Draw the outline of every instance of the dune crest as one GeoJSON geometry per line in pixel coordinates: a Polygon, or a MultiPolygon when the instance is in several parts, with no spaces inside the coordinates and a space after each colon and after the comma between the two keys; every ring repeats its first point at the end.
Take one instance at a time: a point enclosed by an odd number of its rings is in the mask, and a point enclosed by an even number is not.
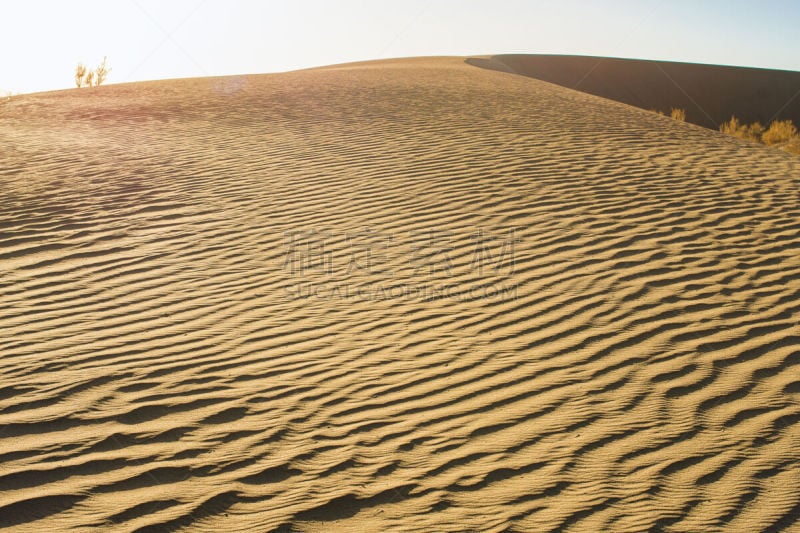
{"type": "Polygon", "coordinates": [[[482,58],[471,58],[467,61],[476,66],[515,73],[599,96],[649,110],[658,110],[667,114],[674,108],[686,110],[688,122],[715,130],[734,115],[746,123],[760,122],[767,125],[776,120],[791,120],[800,126],[800,72],[740,67],[647,60],[575,56],[506,54],[482,58]]]}

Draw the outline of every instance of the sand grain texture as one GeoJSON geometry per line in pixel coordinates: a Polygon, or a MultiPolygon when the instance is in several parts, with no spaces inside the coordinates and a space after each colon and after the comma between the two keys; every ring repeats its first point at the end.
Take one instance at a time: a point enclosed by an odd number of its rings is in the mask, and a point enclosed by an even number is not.
{"type": "Polygon", "coordinates": [[[800,531],[800,326],[800,158],[534,79],[469,66],[461,57],[376,62],[274,75],[151,82],[15,97],[0,108],[0,524],[19,531],[113,530],[138,531],[800,531]],[[329,271],[289,269],[286,231],[324,232],[329,271]],[[395,238],[381,252],[386,273],[346,268],[364,230],[395,238]],[[514,268],[475,269],[474,253],[479,232],[492,236],[493,258],[514,239],[514,268]],[[328,287],[449,286],[446,298],[423,293],[347,297],[328,287]],[[446,235],[446,249],[424,251],[409,240],[432,230],[446,235]],[[419,262],[437,253],[446,266],[420,268],[419,262]]]}

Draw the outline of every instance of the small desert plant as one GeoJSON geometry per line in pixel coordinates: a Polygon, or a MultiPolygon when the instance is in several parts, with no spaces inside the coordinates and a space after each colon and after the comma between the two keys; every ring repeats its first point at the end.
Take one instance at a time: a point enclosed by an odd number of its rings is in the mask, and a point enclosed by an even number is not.
{"type": "Polygon", "coordinates": [[[759,142],[768,145],[776,146],[787,152],[800,155],[800,136],[797,129],[791,120],[773,121],[767,130],[758,122],[747,125],[741,124],[735,116],[732,116],[730,120],[722,124],[719,128],[721,132],[755,142],[759,142]]]}
{"type": "Polygon", "coordinates": [[[86,66],[82,63],[78,63],[75,70],[75,82],[77,87],[80,88],[84,84],[84,80],[87,72],[86,66]]]}
{"type": "Polygon", "coordinates": [[[107,64],[107,57],[104,57],[102,62],[95,70],[90,70],[82,63],[78,64],[75,71],[75,83],[78,88],[85,86],[89,87],[101,85],[106,79],[111,69],[107,64]]]}
{"type": "Polygon", "coordinates": [[[733,115],[730,120],[720,125],[719,130],[723,133],[731,135],[755,142],[762,142],[762,135],[764,132],[764,127],[758,122],[747,125],[743,124],[733,115]]]}
{"type": "Polygon", "coordinates": [[[765,130],[763,126],[760,122],[756,122],[746,126],[744,126],[743,132],[743,138],[756,142],[762,142],[762,137],[765,130]]]}
{"type": "Polygon", "coordinates": [[[657,109],[651,109],[650,111],[654,113],[662,116],[666,116],[666,114],[664,112],[657,109]]]}
{"type": "Polygon", "coordinates": [[[686,120],[686,114],[685,110],[682,109],[672,108],[670,113],[670,117],[675,120],[683,122],[687,121],[686,120]]]}
{"type": "Polygon", "coordinates": [[[730,120],[721,124],[719,128],[720,132],[730,135],[738,136],[738,135],[741,130],[742,126],[738,118],[733,115],[730,120]]]}
{"type": "Polygon", "coordinates": [[[774,121],[761,137],[761,139],[764,144],[771,145],[787,143],[795,139],[798,135],[798,131],[791,120],[785,120],[783,121],[774,121]]]}
{"type": "Polygon", "coordinates": [[[102,62],[95,70],[95,85],[99,86],[104,82],[108,75],[111,69],[107,65],[107,57],[104,57],[102,62]]]}

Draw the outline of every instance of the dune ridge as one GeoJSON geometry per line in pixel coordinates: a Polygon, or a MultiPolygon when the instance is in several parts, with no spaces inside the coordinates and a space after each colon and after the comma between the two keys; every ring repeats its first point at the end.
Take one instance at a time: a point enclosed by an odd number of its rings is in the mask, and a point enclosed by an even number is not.
{"type": "Polygon", "coordinates": [[[686,110],[688,122],[712,129],[718,129],[721,124],[735,116],[747,123],[759,122],[767,126],[775,120],[791,120],[800,126],[800,72],[755,68],[648,60],[579,56],[516,54],[503,54],[481,58],[471,58],[467,60],[473,65],[516,73],[646,109],[669,113],[674,108],[686,110]]]}
{"type": "Polygon", "coordinates": [[[796,157],[604,99],[521,76],[473,67],[459,57],[372,62],[274,75],[138,83],[16,97],[0,109],[0,327],[0,525],[23,531],[105,528],[121,531],[798,531],[800,511],[800,329],[798,323],[800,280],[800,163],[796,157]],[[381,269],[350,268],[354,252],[372,247],[382,256],[381,269]],[[476,265],[476,250],[490,252],[491,263],[476,265]],[[513,247],[513,262],[498,263],[503,251],[513,247]]]}

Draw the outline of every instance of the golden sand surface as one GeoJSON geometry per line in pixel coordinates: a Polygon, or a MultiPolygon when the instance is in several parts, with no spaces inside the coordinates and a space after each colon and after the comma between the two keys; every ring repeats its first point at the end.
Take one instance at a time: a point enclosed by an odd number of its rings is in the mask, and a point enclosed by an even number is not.
{"type": "Polygon", "coordinates": [[[464,58],[428,58],[372,62],[270,75],[147,82],[17,96],[0,105],[0,523],[14,531],[478,531],[483,532],[800,531],[800,158],[544,81],[469,65],[464,58]]]}

